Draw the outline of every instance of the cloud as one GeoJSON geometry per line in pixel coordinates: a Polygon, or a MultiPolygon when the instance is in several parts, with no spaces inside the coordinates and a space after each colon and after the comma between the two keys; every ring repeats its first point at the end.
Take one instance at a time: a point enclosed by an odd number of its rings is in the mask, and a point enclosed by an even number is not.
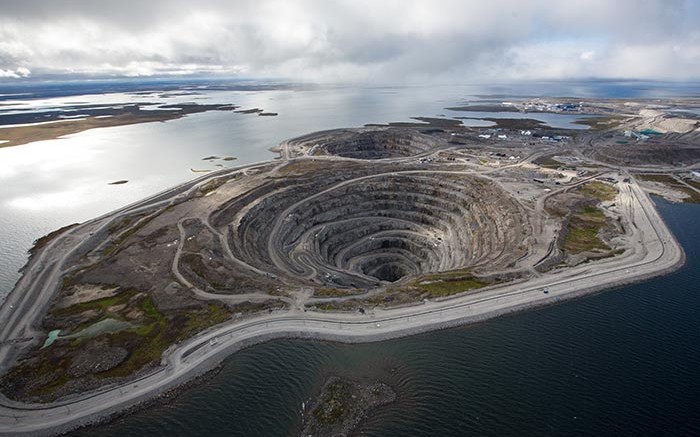
{"type": "Polygon", "coordinates": [[[0,68],[0,78],[16,78],[14,79],[22,78],[26,78],[31,75],[31,71],[24,67],[19,67],[14,70],[9,69],[5,70],[0,68]]]}
{"type": "Polygon", "coordinates": [[[577,0],[557,1],[533,0],[434,0],[348,0],[326,1],[241,0],[237,1],[203,0],[195,3],[178,0],[99,2],[83,0],[3,0],[0,7],[0,76],[23,78],[20,68],[31,69],[34,77],[51,74],[136,76],[215,73],[289,78],[298,80],[384,82],[477,81],[600,77],[691,80],[700,78],[700,8],[694,0],[577,0]]]}

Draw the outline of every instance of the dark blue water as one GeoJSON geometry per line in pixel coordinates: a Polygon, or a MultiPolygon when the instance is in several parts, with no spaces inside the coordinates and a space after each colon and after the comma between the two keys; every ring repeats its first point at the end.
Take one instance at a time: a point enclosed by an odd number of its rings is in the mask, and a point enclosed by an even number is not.
{"type": "Polygon", "coordinates": [[[167,405],[160,405],[97,428],[83,431],[79,435],[122,436],[284,436],[299,433],[301,402],[309,399],[330,373],[355,378],[381,379],[392,385],[398,393],[398,401],[377,411],[357,432],[357,436],[700,436],[700,238],[699,205],[675,205],[659,200],[660,211],[687,251],[688,263],[682,270],[666,277],[553,306],[464,327],[375,344],[349,345],[284,339],[257,346],[230,357],[217,377],[189,390],[167,405]]]}

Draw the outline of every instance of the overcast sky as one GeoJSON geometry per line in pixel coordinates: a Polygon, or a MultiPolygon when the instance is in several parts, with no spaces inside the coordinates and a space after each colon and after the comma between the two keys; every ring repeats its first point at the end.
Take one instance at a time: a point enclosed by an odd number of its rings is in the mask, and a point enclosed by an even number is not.
{"type": "Polygon", "coordinates": [[[700,0],[442,0],[422,1],[402,0],[294,1],[118,0],[114,1],[50,0],[0,0],[0,77],[6,79],[59,74],[134,76],[223,73],[248,77],[285,78],[318,82],[483,82],[540,79],[615,78],[700,80],[700,0]]]}

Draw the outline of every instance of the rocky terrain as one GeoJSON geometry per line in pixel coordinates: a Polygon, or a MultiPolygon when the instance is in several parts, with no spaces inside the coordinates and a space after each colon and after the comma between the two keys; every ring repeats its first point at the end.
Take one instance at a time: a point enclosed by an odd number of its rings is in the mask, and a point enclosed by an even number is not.
{"type": "Polygon", "coordinates": [[[301,437],[348,437],[358,425],[377,407],[391,403],[396,399],[396,394],[390,386],[380,382],[366,383],[344,379],[336,377],[331,377],[325,383],[317,399],[311,407],[309,413],[305,418],[304,428],[300,434],[301,437]]]}

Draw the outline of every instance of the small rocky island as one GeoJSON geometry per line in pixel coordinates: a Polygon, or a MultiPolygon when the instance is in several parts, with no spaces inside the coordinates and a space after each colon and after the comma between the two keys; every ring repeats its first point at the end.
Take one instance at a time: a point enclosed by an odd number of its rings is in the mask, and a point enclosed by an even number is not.
{"type": "Polygon", "coordinates": [[[396,394],[390,386],[381,382],[364,383],[340,378],[335,376],[328,379],[324,385],[319,396],[314,404],[305,420],[301,436],[306,437],[342,437],[347,436],[377,407],[394,402],[396,398],[396,394]]]}

